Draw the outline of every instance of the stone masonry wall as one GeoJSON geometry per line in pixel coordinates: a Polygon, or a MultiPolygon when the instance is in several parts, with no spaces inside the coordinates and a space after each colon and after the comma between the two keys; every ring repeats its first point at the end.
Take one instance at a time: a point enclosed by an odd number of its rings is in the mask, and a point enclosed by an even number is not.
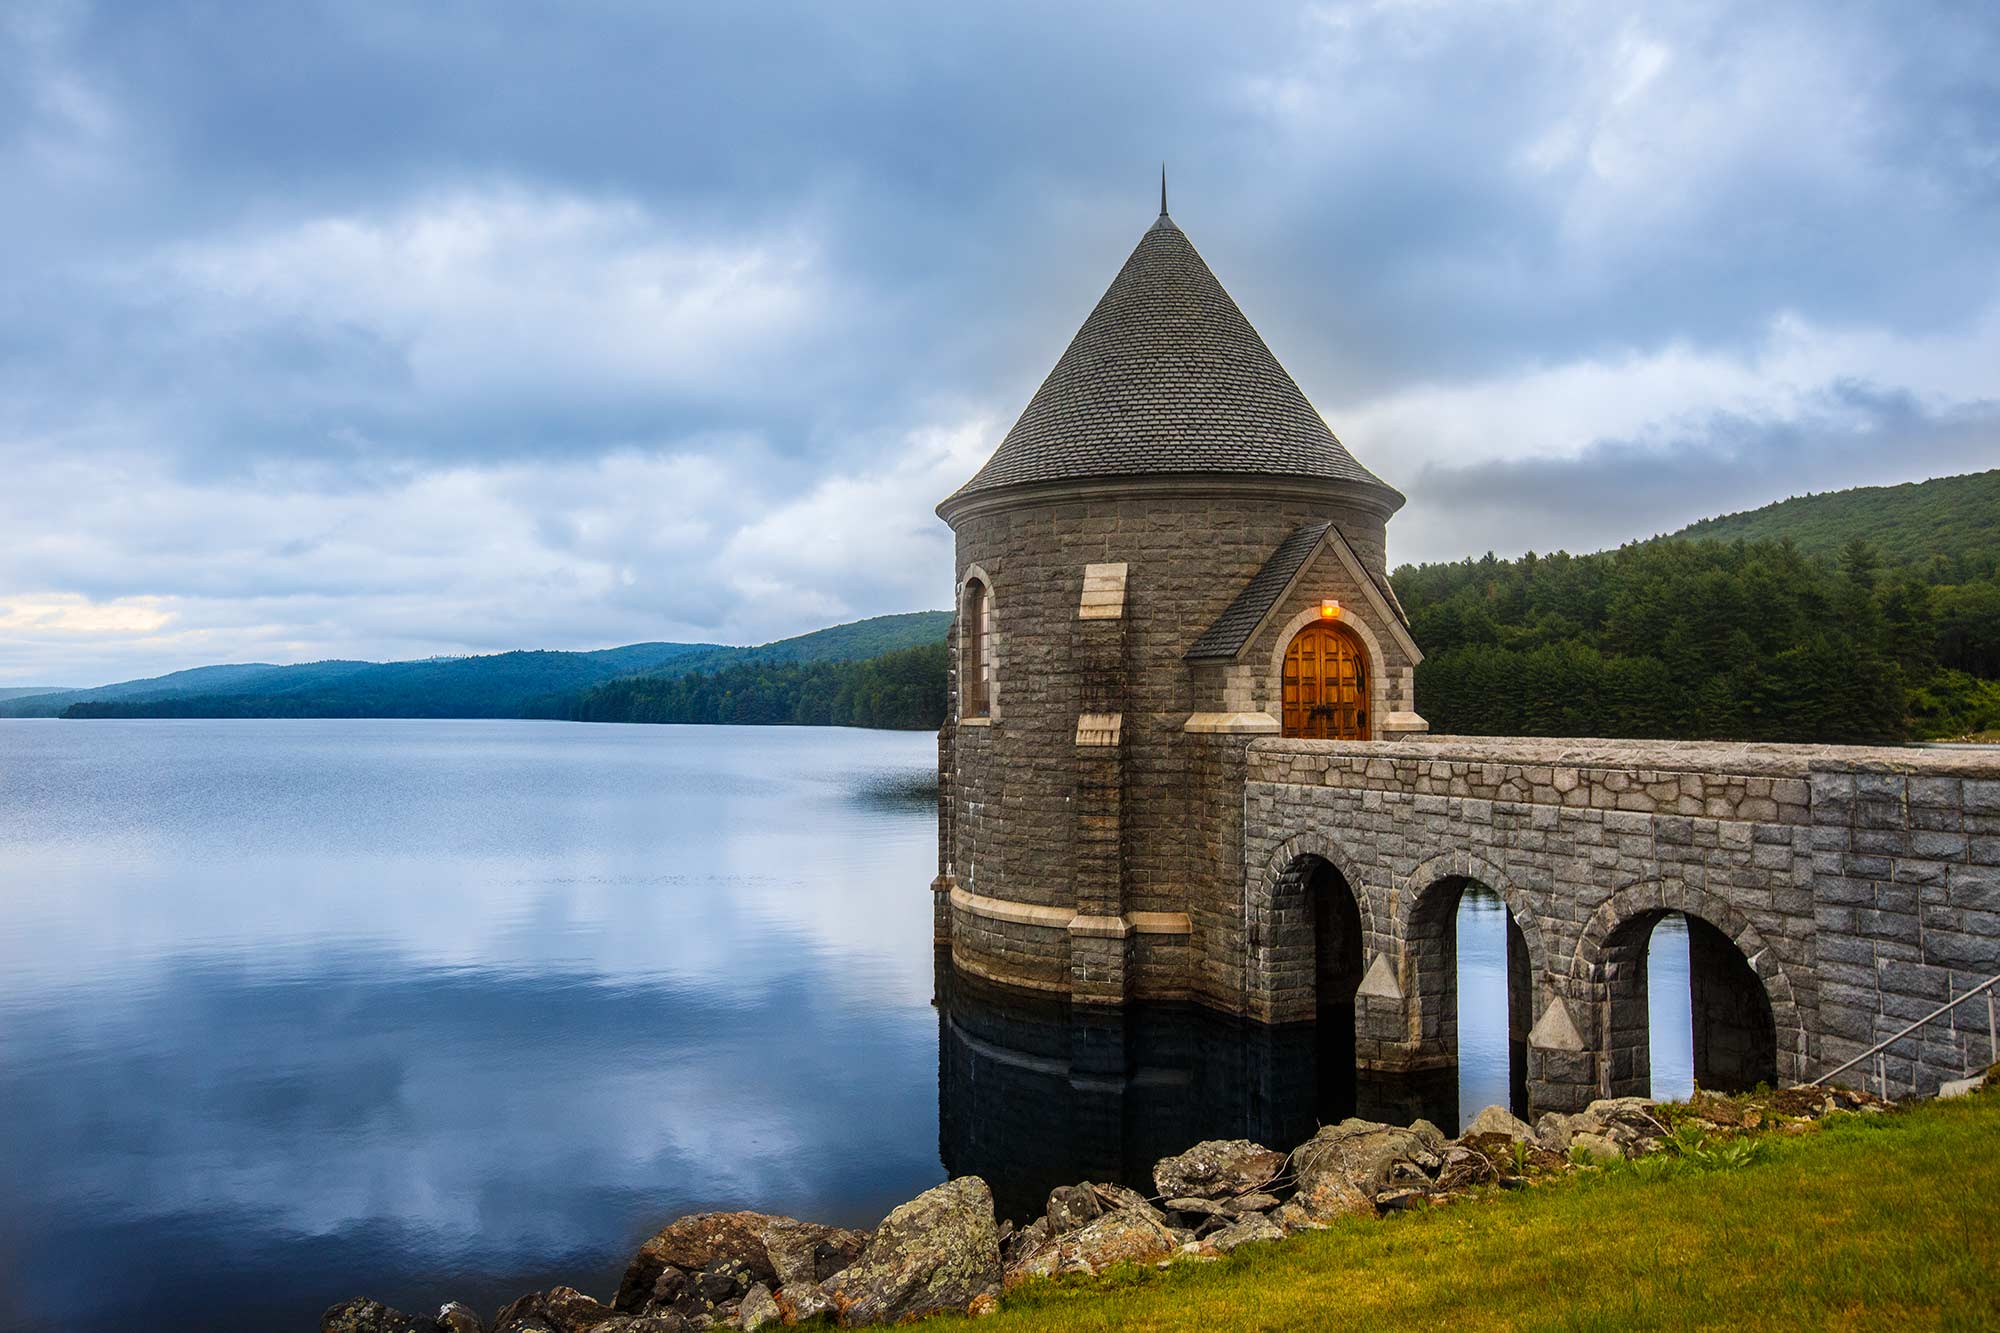
{"type": "MultiPolygon", "coordinates": [[[[1375,744],[1261,739],[1246,746],[1243,925],[1199,937],[1210,978],[1240,979],[1240,991],[1208,1000],[1274,1022],[1311,1014],[1310,944],[1298,903],[1287,898],[1299,858],[1322,857],[1340,870],[1359,902],[1371,979],[1362,986],[1359,1048],[1385,1067],[1422,1068],[1453,1057],[1441,1044],[1452,981],[1425,971],[1426,902],[1476,883],[1499,893],[1520,929],[1532,976],[1529,1094],[1538,1108],[1573,1106],[1593,1096],[1644,1090],[1644,1026],[1621,1016],[1644,1011],[1643,934],[1661,914],[1683,911],[1714,926],[1737,950],[1769,1000],[1778,1077],[1801,1080],[1826,1071],[2000,970],[2000,756],[1981,751],[1457,738],[1375,744]]],[[[1983,1004],[1890,1048],[1885,1071],[1891,1094],[1925,1091],[1989,1060],[1983,1004]]],[[[1743,1049],[1720,1031],[1706,1036],[1720,1059],[1743,1049]]],[[[1709,1004],[1724,1015],[1744,1006],[1709,1004]]]]}

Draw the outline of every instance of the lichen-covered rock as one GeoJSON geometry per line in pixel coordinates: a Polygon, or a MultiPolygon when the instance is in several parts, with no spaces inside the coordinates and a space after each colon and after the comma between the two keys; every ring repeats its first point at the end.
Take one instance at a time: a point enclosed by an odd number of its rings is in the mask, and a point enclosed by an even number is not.
{"type": "Polygon", "coordinates": [[[1095,1189],[1089,1183],[1072,1186],[1061,1186],[1051,1191],[1047,1202],[1046,1217],[1050,1234],[1060,1234],[1077,1229],[1094,1220],[1103,1213],[1104,1207],[1095,1189]]]}
{"type": "Polygon", "coordinates": [[[329,1308],[322,1316],[320,1324],[321,1333],[431,1333],[435,1326],[434,1321],[404,1313],[370,1299],[357,1298],[329,1308]]]}
{"type": "Polygon", "coordinates": [[[1535,1132],[1537,1142],[1548,1151],[1567,1155],[1571,1136],[1570,1117],[1559,1112],[1544,1112],[1536,1121],[1535,1132]]]}
{"type": "Polygon", "coordinates": [[[485,1333],[485,1325],[474,1310],[460,1302],[454,1301],[442,1305],[434,1321],[438,1333],[485,1333]]]}
{"type": "Polygon", "coordinates": [[[698,1271],[721,1259],[733,1259],[745,1265],[754,1280],[776,1285],[780,1280],[767,1251],[763,1235],[776,1224],[794,1222],[792,1218],[744,1211],[697,1214],[679,1218],[648,1239],[630,1262],[613,1303],[617,1310],[638,1314],[651,1299],[653,1288],[663,1269],[670,1266],[691,1272],[698,1271]]]}
{"type": "Polygon", "coordinates": [[[1152,1176],[1159,1196],[1219,1199],[1263,1189],[1279,1175],[1285,1163],[1285,1155],[1246,1140],[1223,1141],[1214,1140],[1201,1143],[1185,1152],[1157,1162],[1152,1176]]]}
{"type": "Polygon", "coordinates": [[[1203,1244],[1219,1253],[1228,1254],[1247,1243],[1281,1240],[1286,1236],[1285,1230],[1271,1218],[1261,1213],[1250,1213],[1205,1238],[1203,1244]]]}
{"type": "Polygon", "coordinates": [[[1170,1255],[1181,1241],[1153,1215],[1138,1209],[1122,1209],[1108,1212],[1073,1232],[1051,1238],[1035,1251],[1024,1255],[1006,1269],[1005,1282],[1010,1287],[1030,1277],[1070,1273],[1096,1273],[1117,1263],[1148,1263],[1170,1255]]]}
{"type": "Polygon", "coordinates": [[[782,1322],[782,1314],[769,1288],[760,1282],[752,1286],[742,1299],[737,1315],[737,1326],[746,1333],[754,1333],[782,1322]]]}
{"type": "Polygon", "coordinates": [[[1226,1210],[1224,1202],[1219,1200],[1190,1197],[1178,1197],[1165,1200],[1165,1207],[1168,1212],[1183,1215],[1190,1218],[1201,1218],[1223,1214],[1226,1210]]]}
{"type": "Polygon", "coordinates": [[[1288,1234],[1311,1230],[1322,1230],[1331,1225],[1331,1220],[1315,1218],[1302,1206],[1295,1201],[1288,1201],[1268,1215],[1272,1221],[1288,1234]]]}
{"type": "Polygon", "coordinates": [[[1222,1211],[1230,1217],[1238,1217],[1257,1212],[1266,1212],[1277,1207],[1280,1201],[1275,1195],[1259,1192],[1253,1192],[1234,1196],[1222,1202],[1222,1211]]]}
{"type": "Polygon", "coordinates": [[[1594,1101],[1577,1116],[1572,1117],[1572,1127],[1611,1138],[1627,1150],[1645,1151],[1667,1135],[1666,1125],[1657,1116],[1657,1102],[1649,1098],[1627,1097],[1594,1101]]]}
{"type": "Polygon", "coordinates": [[[1408,1126],[1408,1130],[1433,1152],[1440,1152],[1452,1140],[1432,1122],[1423,1118],[1418,1118],[1408,1126]]]}
{"type": "MultiPolygon", "coordinates": [[[[1359,1187],[1341,1170],[1329,1165],[1309,1172],[1301,1179],[1292,1199],[1283,1208],[1295,1210],[1311,1223],[1322,1226],[1341,1216],[1354,1215],[1372,1215],[1374,1211],[1372,1195],[1359,1187]]],[[[1293,1225],[1289,1220],[1284,1225],[1293,1225]]]]}
{"type": "Polygon", "coordinates": [[[525,1294],[506,1307],[496,1316],[492,1333],[590,1333],[618,1317],[617,1311],[571,1288],[558,1286],[546,1292],[525,1294]]]}
{"type": "Polygon", "coordinates": [[[991,1192],[981,1177],[967,1176],[945,1182],[893,1210],[871,1237],[858,1260],[821,1285],[845,1325],[899,1322],[945,1311],[964,1311],[979,1294],[999,1286],[1002,1274],[991,1192]]]}
{"type": "Polygon", "coordinates": [[[760,1237],[776,1280],[773,1287],[812,1285],[830,1278],[857,1259],[868,1241],[868,1233],[781,1217],[773,1219],[761,1229],[760,1237]]]}
{"type": "Polygon", "coordinates": [[[1105,1210],[1137,1209],[1158,1217],[1158,1210],[1143,1196],[1133,1189],[1120,1185],[1098,1182],[1091,1185],[1105,1210]]]}
{"type": "Polygon", "coordinates": [[[1499,1105],[1492,1105],[1481,1110],[1464,1131],[1463,1138],[1468,1138],[1478,1135],[1499,1134],[1514,1142],[1534,1142],[1537,1136],[1534,1129],[1499,1105]]]}
{"type": "Polygon", "coordinates": [[[1573,1156],[1580,1156],[1591,1161],[1607,1161],[1619,1159],[1627,1155],[1624,1145],[1610,1136],[1587,1131],[1576,1131],[1570,1136],[1570,1151],[1573,1156]]]}
{"type": "Polygon", "coordinates": [[[773,1296],[787,1325],[808,1324],[822,1316],[834,1313],[834,1304],[818,1285],[798,1285],[778,1290],[773,1296]]]}
{"type": "Polygon", "coordinates": [[[1001,1243],[1003,1262],[1011,1262],[1021,1255],[1032,1252],[1050,1237],[1051,1233],[1047,1218],[1043,1217],[1006,1235],[1001,1243]]]}
{"type": "Polygon", "coordinates": [[[1303,1195],[1311,1184],[1330,1174],[1337,1177],[1368,1198],[1392,1186],[1419,1187],[1431,1181],[1443,1165],[1437,1150],[1445,1144],[1434,1127],[1400,1127],[1350,1118],[1336,1125],[1324,1127],[1291,1154],[1291,1168],[1303,1195]]]}

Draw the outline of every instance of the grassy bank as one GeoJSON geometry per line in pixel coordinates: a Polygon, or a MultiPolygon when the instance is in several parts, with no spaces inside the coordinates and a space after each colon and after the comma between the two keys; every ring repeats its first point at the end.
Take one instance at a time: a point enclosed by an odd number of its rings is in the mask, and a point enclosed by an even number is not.
{"type": "Polygon", "coordinates": [[[1089,1279],[1030,1283],[1008,1297],[1001,1314],[979,1322],[982,1333],[1013,1329],[1246,1329],[1339,1328],[1619,1330],[1638,1328],[2000,1328],[2000,1093],[1990,1092],[1888,1116],[1841,1116],[1808,1134],[1766,1136],[1755,1163],[1721,1170],[1665,1161],[1582,1173],[1533,1189],[1382,1220],[1350,1219],[1328,1231],[1241,1250],[1227,1260],[1089,1279]]]}

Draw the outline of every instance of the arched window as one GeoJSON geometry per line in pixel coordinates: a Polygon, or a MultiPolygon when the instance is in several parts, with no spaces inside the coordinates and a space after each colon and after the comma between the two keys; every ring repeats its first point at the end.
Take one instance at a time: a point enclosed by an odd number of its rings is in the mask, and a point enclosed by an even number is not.
{"type": "Polygon", "coordinates": [[[961,716],[967,718],[987,718],[991,716],[993,695],[993,655],[991,597],[984,583],[975,578],[967,580],[963,602],[960,676],[961,680],[961,716]]]}

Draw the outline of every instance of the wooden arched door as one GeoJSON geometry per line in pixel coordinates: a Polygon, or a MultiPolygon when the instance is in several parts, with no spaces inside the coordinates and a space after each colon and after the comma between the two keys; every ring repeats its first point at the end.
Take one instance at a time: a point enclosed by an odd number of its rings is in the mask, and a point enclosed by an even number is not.
{"type": "Polygon", "coordinates": [[[1365,740],[1370,738],[1368,709],[1370,701],[1365,652],[1356,635],[1332,620],[1310,623],[1291,641],[1284,658],[1282,680],[1282,734],[1286,737],[1365,740]]]}

